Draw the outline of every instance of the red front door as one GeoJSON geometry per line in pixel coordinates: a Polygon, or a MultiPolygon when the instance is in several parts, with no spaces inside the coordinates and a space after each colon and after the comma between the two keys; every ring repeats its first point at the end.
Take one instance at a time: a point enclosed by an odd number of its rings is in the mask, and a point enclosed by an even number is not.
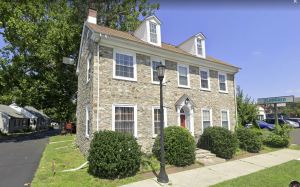
{"type": "Polygon", "coordinates": [[[181,126],[181,127],[185,128],[186,127],[185,122],[185,114],[181,114],[180,116],[180,120],[181,124],[180,122],[181,126]]]}

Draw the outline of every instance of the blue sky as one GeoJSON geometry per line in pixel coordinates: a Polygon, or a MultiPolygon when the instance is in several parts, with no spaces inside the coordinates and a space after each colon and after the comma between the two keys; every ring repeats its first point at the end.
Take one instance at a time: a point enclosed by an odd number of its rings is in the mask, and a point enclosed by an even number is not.
{"type": "MultiPolygon", "coordinates": [[[[254,5],[242,4],[234,6],[226,4],[210,4],[184,3],[165,1],[160,2],[160,8],[156,13],[162,23],[162,40],[167,43],[177,45],[194,34],[200,32],[204,33],[206,37],[206,48],[207,54],[242,68],[237,77],[237,83],[247,94],[253,98],[274,96],[289,95],[300,96],[300,3],[294,5],[292,0],[285,0],[286,4],[260,4],[258,3],[254,5]]],[[[0,47],[3,47],[3,39],[0,37],[0,47]]]]}
{"type": "Polygon", "coordinates": [[[232,5],[209,4],[185,3],[172,3],[168,1],[164,1],[160,3],[160,9],[156,14],[162,22],[162,41],[177,45],[194,34],[202,31],[206,37],[206,48],[207,54],[242,68],[237,77],[237,84],[250,96],[255,99],[261,97],[291,95],[300,96],[300,4],[293,4],[292,0],[287,0],[285,4],[278,3],[268,5],[268,0],[264,3],[232,5]]]}

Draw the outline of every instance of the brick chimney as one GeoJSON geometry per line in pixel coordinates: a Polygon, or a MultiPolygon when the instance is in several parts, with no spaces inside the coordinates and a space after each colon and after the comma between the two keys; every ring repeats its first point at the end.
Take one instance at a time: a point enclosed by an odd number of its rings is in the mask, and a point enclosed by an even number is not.
{"type": "Polygon", "coordinates": [[[94,24],[97,24],[97,11],[92,9],[89,9],[88,12],[87,22],[94,24]]]}

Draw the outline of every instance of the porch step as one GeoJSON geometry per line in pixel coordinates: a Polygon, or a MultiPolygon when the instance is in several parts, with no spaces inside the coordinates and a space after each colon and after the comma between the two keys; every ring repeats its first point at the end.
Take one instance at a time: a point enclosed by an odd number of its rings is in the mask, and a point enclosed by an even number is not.
{"type": "Polygon", "coordinates": [[[198,149],[198,147],[195,152],[196,156],[196,161],[197,161],[205,165],[205,166],[210,165],[212,165],[220,163],[226,162],[226,160],[218,157],[214,154],[207,150],[202,149],[198,149]]]}

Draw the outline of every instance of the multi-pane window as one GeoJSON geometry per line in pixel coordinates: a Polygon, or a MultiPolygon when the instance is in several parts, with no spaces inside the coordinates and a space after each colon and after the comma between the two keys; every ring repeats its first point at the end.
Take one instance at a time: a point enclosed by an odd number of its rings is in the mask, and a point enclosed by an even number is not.
{"type": "Polygon", "coordinates": [[[228,111],[222,110],[221,113],[221,123],[223,124],[221,124],[223,128],[229,129],[229,118],[228,111]]]}
{"type": "Polygon", "coordinates": [[[201,81],[200,83],[201,89],[204,89],[209,90],[210,89],[209,80],[209,71],[204,70],[200,70],[200,81],[201,81]]]}
{"type": "Polygon", "coordinates": [[[116,106],[115,109],[115,120],[114,118],[115,126],[115,131],[120,132],[128,133],[134,135],[135,117],[134,107],[130,106],[116,106]]]}
{"type": "Polygon", "coordinates": [[[179,82],[179,86],[189,86],[188,73],[188,67],[186,66],[178,66],[179,82]]]}
{"type": "Polygon", "coordinates": [[[202,56],[203,54],[203,50],[201,38],[200,40],[198,37],[197,42],[197,54],[202,56]]]}
{"type": "Polygon", "coordinates": [[[92,58],[90,54],[87,59],[87,81],[88,83],[91,77],[91,70],[92,70],[91,66],[91,62],[92,58]]]}
{"type": "Polygon", "coordinates": [[[159,82],[157,69],[156,68],[159,64],[160,66],[160,62],[154,61],[152,61],[152,81],[155,82],[159,82]]]}
{"type": "Polygon", "coordinates": [[[88,137],[89,137],[90,131],[90,124],[89,113],[89,109],[90,108],[86,107],[86,114],[85,129],[85,136],[88,137]]]}
{"type": "Polygon", "coordinates": [[[204,129],[211,126],[211,111],[208,109],[203,109],[202,112],[202,121],[203,127],[202,131],[203,133],[204,129]]]}
{"type": "Polygon", "coordinates": [[[157,25],[155,23],[151,22],[149,23],[150,25],[150,42],[155,43],[157,43],[157,25]]]}
{"type": "MultiPolygon", "coordinates": [[[[153,126],[154,130],[154,135],[156,135],[160,134],[160,108],[158,107],[153,107],[153,122],[154,128],[153,126]]],[[[164,109],[164,127],[166,127],[166,126],[167,122],[166,124],[167,118],[166,109],[164,109]]]]}
{"type": "Polygon", "coordinates": [[[117,76],[130,78],[134,78],[134,67],[133,56],[128,55],[124,54],[116,53],[116,60],[115,75],[117,76]]]}
{"type": "Polygon", "coordinates": [[[219,73],[218,77],[219,79],[219,90],[225,92],[227,91],[227,86],[226,83],[227,85],[226,81],[227,77],[226,79],[226,74],[219,73]]]}

